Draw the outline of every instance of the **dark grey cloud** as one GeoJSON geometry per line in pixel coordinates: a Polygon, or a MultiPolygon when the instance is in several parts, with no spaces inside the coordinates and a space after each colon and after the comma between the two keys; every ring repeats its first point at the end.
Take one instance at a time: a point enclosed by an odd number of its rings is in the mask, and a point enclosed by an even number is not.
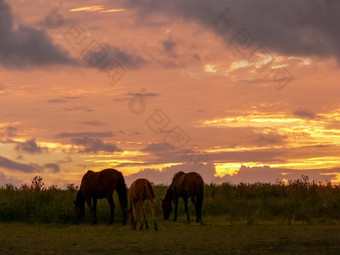
{"type": "Polygon", "coordinates": [[[294,111],[293,114],[298,117],[303,118],[309,119],[313,119],[317,116],[314,113],[306,109],[298,109],[294,111]]]}
{"type": "Polygon", "coordinates": [[[153,143],[149,144],[140,151],[147,152],[156,153],[160,155],[163,154],[167,154],[171,151],[169,147],[166,143],[153,143]]]}
{"type": "Polygon", "coordinates": [[[161,169],[153,169],[147,168],[143,169],[136,173],[125,177],[126,183],[129,185],[138,178],[145,178],[152,182],[156,184],[170,184],[172,179],[175,174],[180,171],[189,172],[194,171],[198,172],[206,183],[211,183],[215,179],[214,175],[215,173],[215,169],[214,164],[210,163],[203,165],[202,163],[199,168],[196,164],[184,163],[186,164],[175,165],[161,169]]]}
{"type": "Polygon", "coordinates": [[[146,152],[155,157],[152,161],[151,165],[152,164],[174,163],[182,162],[184,161],[182,157],[184,155],[183,151],[176,151],[171,149],[168,144],[164,143],[153,143],[148,145],[140,151],[146,152]]]}
{"type": "Polygon", "coordinates": [[[27,173],[38,172],[42,171],[41,170],[41,168],[39,165],[35,164],[25,164],[13,161],[5,157],[1,156],[0,157],[0,167],[6,168],[7,169],[19,171],[27,173]]]}
{"type": "Polygon", "coordinates": [[[137,166],[141,166],[141,167],[150,165],[165,164],[174,163],[179,164],[185,164],[190,165],[190,169],[198,169],[205,163],[209,162],[210,158],[208,154],[203,152],[198,148],[192,147],[194,148],[179,150],[172,150],[168,144],[164,143],[153,143],[148,145],[140,151],[149,153],[152,158],[149,157],[144,160],[146,162],[128,163],[122,163],[117,165],[116,167],[137,166]]]}
{"type": "Polygon", "coordinates": [[[106,124],[100,121],[81,121],[77,123],[84,125],[97,126],[102,126],[106,124]]]}
{"type": "Polygon", "coordinates": [[[237,184],[242,182],[245,183],[255,183],[259,182],[264,183],[275,183],[284,179],[289,180],[294,180],[301,179],[302,175],[309,177],[309,181],[325,182],[333,180],[337,177],[335,173],[340,173],[340,168],[332,169],[316,169],[302,170],[279,168],[272,168],[268,166],[258,167],[251,167],[241,166],[238,172],[232,176],[226,175],[223,177],[215,177],[215,167],[213,163],[207,163],[196,169],[192,167],[196,165],[188,164],[175,165],[161,169],[155,169],[145,168],[134,174],[125,177],[126,182],[129,186],[136,178],[146,178],[156,184],[165,184],[169,185],[175,173],[179,171],[190,172],[194,170],[202,176],[205,183],[213,183],[220,184],[226,182],[237,184]]]}
{"type": "Polygon", "coordinates": [[[16,142],[15,150],[31,154],[37,154],[49,151],[47,147],[41,147],[41,146],[37,144],[36,140],[34,138],[29,140],[28,140],[24,142],[16,142]]]}
{"type": "Polygon", "coordinates": [[[52,173],[56,173],[60,172],[60,166],[58,164],[54,163],[48,163],[44,165],[44,167],[50,169],[52,173]]]}
{"type": "Polygon", "coordinates": [[[82,148],[78,148],[78,152],[83,153],[96,153],[101,151],[106,152],[119,152],[124,151],[113,143],[106,143],[99,139],[86,137],[81,137],[83,138],[72,138],[71,141],[76,145],[81,147],[82,148]]]}
{"type": "Polygon", "coordinates": [[[176,57],[175,51],[176,49],[176,42],[171,39],[166,40],[161,42],[164,50],[167,54],[173,57],[176,57]]]}
{"type": "Polygon", "coordinates": [[[270,133],[266,134],[262,133],[263,134],[258,134],[257,140],[256,138],[255,140],[255,144],[259,146],[274,145],[281,145],[285,143],[285,138],[286,140],[287,136],[281,135],[274,133],[270,133]]]}
{"type": "MultiPolygon", "coordinates": [[[[2,128],[0,128],[0,136],[9,137],[7,138],[11,137],[15,137],[18,131],[19,130],[15,127],[11,126],[6,126],[2,128]]],[[[10,142],[10,139],[8,139],[8,142],[10,142]]]]}
{"type": "Polygon", "coordinates": [[[178,17],[185,20],[198,22],[207,28],[213,31],[231,46],[240,49],[241,44],[255,50],[257,46],[262,46],[267,50],[286,55],[309,56],[315,56],[322,57],[335,56],[339,61],[340,53],[340,34],[338,30],[340,23],[340,3],[336,0],[264,0],[260,1],[246,0],[242,1],[236,0],[213,0],[209,1],[203,0],[190,0],[186,1],[178,0],[171,1],[155,0],[139,1],[141,0],[129,0],[124,2],[128,8],[132,8],[137,10],[138,21],[141,23],[154,13],[161,13],[173,18],[178,17]],[[238,33],[241,29],[245,29],[245,33],[238,33]]]}
{"type": "Polygon", "coordinates": [[[12,137],[16,136],[16,134],[18,130],[17,128],[11,126],[7,126],[5,132],[6,135],[10,137],[12,137]]]}
{"type": "Polygon", "coordinates": [[[160,95],[158,93],[148,92],[149,93],[145,92],[143,93],[125,93],[126,96],[130,96],[130,97],[134,96],[149,97],[156,97],[160,95]]]}
{"type": "Polygon", "coordinates": [[[218,152],[209,154],[210,158],[215,161],[220,162],[230,162],[234,163],[241,162],[282,162],[284,156],[285,150],[260,149],[259,150],[239,151],[222,152],[218,152]]]}
{"type": "Polygon", "coordinates": [[[65,111],[73,112],[75,111],[88,112],[92,112],[95,110],[91,108],[86,106],[80,106],[78,107],[69,107],[62,109],[65,111]]]}
{"type": "Polygon", "coordinates": [[[72,133],[68,132],[64,132],[56,135],[56,138],[66,138],[83,137],[89,137],[103,138],[112,137],[114,136],[112,132],[76,132],[72,133]]]}
{"type": "Polygon", "coordinates": [[[110,46],[110,51],[113,57],[118,61],[121,66],[131,69],[136,69],[140,67],[145,64],[146,64],[146,61],[140,56],[132,52],[128,52],[127,50],[123,50],[117,47],[110,46]]]}
{"type": "Polygon", "coordinates": [[[66,156],[64,160],[59,160],[56,162],[60,164],[73,162],[72,158],[68,156],[67,157],[66,156]]]}
{"type": "Polygon", "coordinates": [[[6,184],[11,184],[18,187],[19,185],[20,187],[20,183],[21,185],[23,181],[18,179],[11,176],[7,177],[4,173],[0,171],[0,187],[5,185],[6,184]]]}
{"type": "MultiPolygon", "coordinates": [[[[205,152],[197,148],[173,151],[166,143],[154,143],[148,145],[140,151],[147,152],[151,156],[146,156],[144,162],[128,163],[123,163],[116,166],[118,167],[135,166],[146,167],[150,165],[175,163],[186,164],[194,164],[196,169],[200,164],[204,164],[211,161],[214,162],[226,162],[230,163],[249,162],[257,162],[263,164],[283,163],[287,162],[287,159],[296,159],[298,160],[313,157],[327,157],[340,155],[340,147],[332,145],[303,146],[295,148],[286,148],[282,146],[279,148],[263,148],[238,151],[229,151],[205,152]]],[[[260,140],[264,139],[263,146],[272,145],[282,145],[282,140],[277,140],[277,136],[271,137],[260,136],[260,140]]],[[[261,141],[256,142],[260,145],[261,141]]]]}
{"type": "Polygon", "coordinates": [[[59,46],[55,45],[46,32],[21,24],[15,27],[13,14],[10,7],[4,0],[0,0],[0,65],[6,68],[12,68],[21,69],[36,66],[42,67],[52,65],[77,65],[77,61],[71,58],[67,52],[59,46]]]}
{"type": "Polygon", "coordinates": [[[82,97],[70,96],[65,96],[63,97],[57,98],[48,100],[47,102],[52,103],[61,103],[68,102],[74,100],[80,99],[82,97]]]}
{"type": "Polygon", "coordinates": [[[119,47],[106,44],[95,43],[94,47],[90,48],[84,53],[83,58],[86,63],[90,66],[98,69],[103,71],[111,69],[121,69],[122,71],[125,69],[137,69],[141,67],[147,63],[144,58],[140,56],[131,49],[123,49],[119,47]]]}
{"type": "Polygon", "coordinates": [[[147,92],[135,93],[130,92],[128,93],[124,93],[124,94],[113,99],[115,102],[128,101],[137,101],[144,100],[147,98],[153,98],[158,96],[161,94],[151,92],[147,92]]]}

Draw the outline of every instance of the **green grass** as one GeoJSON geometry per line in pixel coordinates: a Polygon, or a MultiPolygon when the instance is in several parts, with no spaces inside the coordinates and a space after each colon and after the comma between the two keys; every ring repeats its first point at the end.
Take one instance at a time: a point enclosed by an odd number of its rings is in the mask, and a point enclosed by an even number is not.
{"type": "Polygon", "coordinates": [[[272,223],[265,223],[250,225],[237,223],[231,224],[223,217],[208,217],[203,225],[195,223],[188,224],[183,221],[177,222],[159,220],[159,231],[149,230],[131,230],[129,226],[123,226],[117,223],[111,226],[104,224],[93,225],[85,224],[77,225],[65,224],[38,224],[16,223],[0,223],[0,254],[304,254],[338,254],[340,247],[340,224],[331,225],[325,224],[319,225],[297,224],[292,225],[272,223]]]}

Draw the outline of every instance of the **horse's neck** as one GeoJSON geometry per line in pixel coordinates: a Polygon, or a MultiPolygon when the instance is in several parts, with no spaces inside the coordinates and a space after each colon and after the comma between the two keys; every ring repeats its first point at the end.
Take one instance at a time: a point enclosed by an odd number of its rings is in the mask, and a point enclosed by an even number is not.
{"type": "Polygon", "coordinates": [[[170,188],[169,190],[168,188],[165,198],[163,199],[171,202],[173,199],[173,192],[170,188]]]}
{"type": "Polygon", "coordinates": [[[176,183],[174,182],[177,182],[179,178],[185,174],[183,171],[179,171],[181,172],[176,173],[174,177],[173,176],[172,185],[176,183]]]}
{"type": "Polygon", "coordinates": [[[84,202],[85,200],[85,199],[81,191],[79,190],[77,193],[76,202],[84,202]]]}
{"type": "Polygon", "coordinates": [[[125,183],[126,182],[122,183],[119,187],[118,186],[116,190],[118,194],[120,202],[123,207],[127,207],[127,189],[125,183]]]}

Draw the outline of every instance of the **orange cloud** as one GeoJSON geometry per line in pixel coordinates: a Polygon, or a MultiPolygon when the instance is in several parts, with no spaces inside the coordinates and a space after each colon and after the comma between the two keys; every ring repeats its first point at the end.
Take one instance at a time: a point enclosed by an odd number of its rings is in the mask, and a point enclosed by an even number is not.
{"type": "Polygon", "coordinates": [[[77,12],[81,11],[94,12],[111,13],[116,12],[123,12],[128,10],[126,9],[119,8],[117,9],[110,9],[104,10],[106,9],[102,6],[100,5],[96,5],[94,6],[90,6],[75,8],[70,10],[70,12],[77,12]]]}

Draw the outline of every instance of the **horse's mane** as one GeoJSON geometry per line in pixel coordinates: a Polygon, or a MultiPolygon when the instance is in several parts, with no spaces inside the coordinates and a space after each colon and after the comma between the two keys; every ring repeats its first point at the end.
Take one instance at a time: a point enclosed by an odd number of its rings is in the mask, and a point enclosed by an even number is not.
{"type": "Polygon", "coordinates": [[[119,196],[119,199],[121,204],[125,209],[127,206],[127,187],[125,183],[125,180],[123,175],[120,171],[113,169],[115,170],[118,177],[119,177],[120,181],[118,181],[118,185],[116,190],[119,196]]]}
{"type": "Polygon", "coordinates": [[[127,190],[126,183],[125,185],[125,180],[122,173],[120,171],[113,169],[117,172],[116,173],[120,179],[121,182],[118,184],[120,184],[118,188],[123,190],[127,190]]]}
{"type": "Polygon", "coordinates": [[[177,179],[178,177],[184,175],[182,174],[186,174],[182,171],[180,171],[176,173],[173,178],[172,183],[174,183],[177,179]]]}

